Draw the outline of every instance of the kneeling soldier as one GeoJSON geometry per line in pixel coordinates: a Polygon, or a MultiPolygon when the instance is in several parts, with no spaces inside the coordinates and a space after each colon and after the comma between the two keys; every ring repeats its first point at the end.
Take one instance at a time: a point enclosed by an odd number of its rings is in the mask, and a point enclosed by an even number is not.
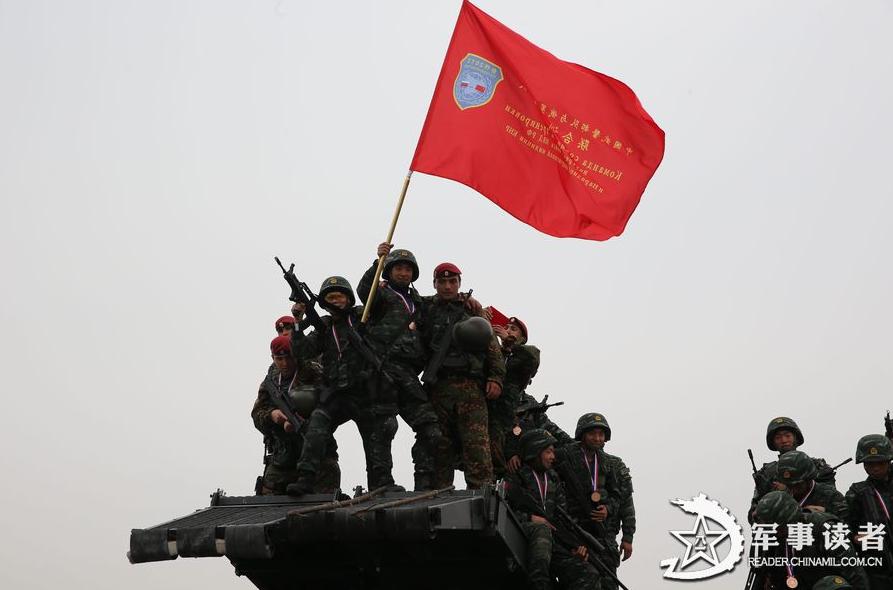
{"type": "Polygon", "coordinates": [[[554,445],[556,440],[544,430],[536,429],[523,433],[521,444],[524,465],[515,473],[504,478],[505,500],[518,517],[528,540],[528,559],[527,568],[532,587],[538,590],[552,588],[551,582],[554,577],[558,578],[563,588],[595,590],[599,589],[599,576],[595,569],[587,562],[588,550],[585,545],[577,546],[571,541],[563,541],[553,523],[558,522],[557,509],[567,509],[564,492],[557,475],[551,468],[555,459],[554,445]]]}

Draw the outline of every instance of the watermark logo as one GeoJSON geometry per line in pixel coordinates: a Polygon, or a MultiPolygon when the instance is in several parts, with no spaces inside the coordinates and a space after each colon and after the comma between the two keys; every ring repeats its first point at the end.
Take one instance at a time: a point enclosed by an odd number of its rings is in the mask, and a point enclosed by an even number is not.
{"type": "Polygon", "coordinates": [[[683,544],[685,548],[683,556],[661,560],[660,567],[666,569],[663,578],[678,580],[701,580],[731,571],[741,559],[744,551],[744,539],[741,527],[728,510],[702,493],[689,500],[678,499],[669,501],[684,512],[696,516],[691,530],[670,531],[671,535],[683,544]]]}

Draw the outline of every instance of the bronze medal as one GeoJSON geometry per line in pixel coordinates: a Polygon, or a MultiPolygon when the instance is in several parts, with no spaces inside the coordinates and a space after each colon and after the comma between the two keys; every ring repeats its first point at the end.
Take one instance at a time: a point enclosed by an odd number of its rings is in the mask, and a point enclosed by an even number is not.
{"type": "Polygon", "coordinates": [[[792,576],[789,576],[786,581],[786,584],[788,588],[794,589],[798,587],[799,583],[796,577],[792,576]]]}
{"type": "Polygon", "coordinates": [[[408,329],[412,331],[416,330],[416,325],[414,321],[411,321],[408,326],[408,329]]]}
{"type": "Polygon", "coordinates": [[[515,425],[512,430],[512,431],[515,436],[519,436],[522,432],[522,430],[520,426],[519,425],[515,425]]]}
{"type": "Polygon", "coordinates": [[[591,497],[591,501],[594,503],[598,503],[601,499],[601,494],[597,491],[593,491],[590,497],[591,497]]]}

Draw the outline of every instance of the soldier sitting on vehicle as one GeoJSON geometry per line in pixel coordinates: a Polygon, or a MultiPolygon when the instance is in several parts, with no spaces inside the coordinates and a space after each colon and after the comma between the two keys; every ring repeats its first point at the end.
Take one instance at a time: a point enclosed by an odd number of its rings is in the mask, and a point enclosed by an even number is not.
{"type": "Polygon", "coordinates": [[[848,513],[846,503],[842,494],[831,485],[818,482],[815,479],[817,472],[814,461],[807,455],[800,451],[790,451],[781,455],[777,465],[777,481],[782,484],[804,510],[824,512],[829,512],[836,515],[840,520],[846,520],[848,513]]]}

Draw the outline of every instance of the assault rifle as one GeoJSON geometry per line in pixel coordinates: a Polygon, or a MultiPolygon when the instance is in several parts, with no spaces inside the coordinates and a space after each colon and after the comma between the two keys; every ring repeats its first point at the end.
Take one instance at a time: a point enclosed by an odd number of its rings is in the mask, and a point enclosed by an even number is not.
{"type": "Polygon", "coordinates": [[[888,410],[884,419],[885,429],[885,434],[889,439],[893,440],[893,420],[890,415],[890,411],[888,410]]]}
{"type": "MultiPolygon", "coordinates": [[[[294,273],[294,263],[286,270],[277,256],[273,258],[283,272],[283,277],[292,290],[289,300],[306,305],[305,312],[311,324],[317,330],[324,331],[328,328],[314,307],[319,298],[310,289],[305,282],[299,280],[294,273]]],[[[390,380],[389,376],[383,371],[381,359],[376,355],[353,326],[348,325],[347,331],[348,339],[357,352],[376,372],[381,374],[390,380]]]]}
{"type": "MultiPolygon", "coordinates": [[[[450,322],[446,327],[443,334],[438,342],[438,348],[431,357],[423,372],[421,379],[422,383],[428,386],[433,386],[438,380],[437,375],[441,368],[452,343],[452,335],[454,322],[450,322]]],[[[471,297],[473,292],[473,288],[467,294],[459,293],[460,300],[468,301],[471,297]]]]}
{"type": "Polygon", "coordinates": [[[559,406],[565,403],[562,401],[549,404],[547,401],[550,395],[546,394],[540,402],[532,401],[517,407],[514,415],[521,416],[528,413],[545,413],[549,408],[559,406]]]}
{"type": "Polygon", "coordinates": [[[270,394],[271,400],[277,409],[281,411],[294,429],[293,433],[297,435],[305,420],[295,413],[288,398],[288,388],[283,392],[281,387],[274,387],[270,394]]]}
{"type": "Polygon", "coordinates": [[[602,543],[579,525],[563,507],[556,505],[556,514],[558,517],[558,522],[553,523],[561,533],[566,533],[578,545],[585,545],[588,550],[588,554],[587,561],[605,576],[611,579],[623,590],[630,590],[618,578],[612,569],[597,557],[594,553],[599,553],[603,555],[606,553],[606,548],[602,543]]]}

